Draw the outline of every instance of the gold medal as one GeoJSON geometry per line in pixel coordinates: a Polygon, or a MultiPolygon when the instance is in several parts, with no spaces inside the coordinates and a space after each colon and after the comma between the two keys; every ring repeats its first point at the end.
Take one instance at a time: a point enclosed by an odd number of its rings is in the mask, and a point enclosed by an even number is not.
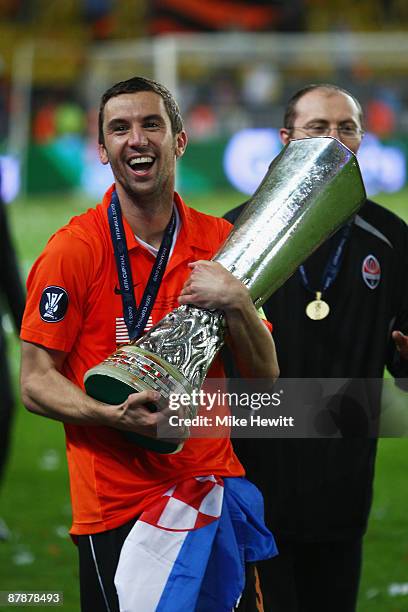
{"type": "Polygon", "coordinates": [[[312,301],[307,305],[306,309],[306,313],[309,318],[316,321],[321,320],[327,317],[330,311],[330,307],[326,302],[321,299],[321,292],[316,292],[316,299],[312,301]]]}

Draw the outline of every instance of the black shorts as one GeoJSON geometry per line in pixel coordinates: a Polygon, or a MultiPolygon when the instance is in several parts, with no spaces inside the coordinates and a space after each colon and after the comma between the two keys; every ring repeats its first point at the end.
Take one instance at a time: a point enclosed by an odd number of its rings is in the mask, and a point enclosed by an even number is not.
{"type": "MultiPolygon", "coordinates": [[[[80,584],[81,612],[119,612],[119,604],[114,583],[114,578],[119,560],[120,552],[124,542],[136,521],[134,519],[120,527],[97,534],[77,536],[79,556],[80,584]]],[[[262,596],[255,564],[246,564],[246,585],[236,612],[263,612],[262,596]]],[[[136,610],[133,612],[145,612],[142,610],[136,610]]],[[[191,612],[185,610],[179,612],[191,612]]]]}

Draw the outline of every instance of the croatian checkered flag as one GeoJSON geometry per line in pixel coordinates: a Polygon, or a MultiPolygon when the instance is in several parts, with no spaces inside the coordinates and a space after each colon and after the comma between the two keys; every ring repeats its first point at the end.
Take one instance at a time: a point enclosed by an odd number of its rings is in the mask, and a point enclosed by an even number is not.
{"type": "Polygon", "coordinates": [[[123,544],[115,579],[121,612],[167,612],[194,611],[231,612],[239,601],[245,584],[245,563],[272,557],[278,553],[272,536],[263,523],[263,499],[258,489],[244,478],[222,478],[211,476],[190,478],[175,485],[141,515],[123,544]]]}

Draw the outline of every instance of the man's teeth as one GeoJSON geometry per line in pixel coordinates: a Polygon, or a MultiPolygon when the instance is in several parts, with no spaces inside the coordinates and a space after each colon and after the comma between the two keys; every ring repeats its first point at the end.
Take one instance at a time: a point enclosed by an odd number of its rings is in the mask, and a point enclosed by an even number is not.
{"type": "Polygon", "coordinates": [[[147,163],[151,163],[155,160],[153,158],[149,156],[145,156],[145,157],[134,158],[130,160],[129,164],[132,166],[135,166],[139,164],[147,163]]]}

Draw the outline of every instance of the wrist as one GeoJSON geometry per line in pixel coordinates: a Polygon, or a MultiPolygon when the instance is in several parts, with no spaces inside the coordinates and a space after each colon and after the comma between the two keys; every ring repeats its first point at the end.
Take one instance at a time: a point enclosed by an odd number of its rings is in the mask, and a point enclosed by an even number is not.
{"type": "Polygon", "coordinates": [[[243,284],[238,291],[230,298],[223,308],[226,315],[231,314],[238,314],[248,312],[254,308],[249,292],[243,284]]]}
{"type": "Polygon", "coordinates": [[[87,422],[97,426],[101,426],[116,427],[121,417],[123,405],[110,405],[91,398],[87,396],[90,401],[85,404],[81,411],[87,422]]]}

